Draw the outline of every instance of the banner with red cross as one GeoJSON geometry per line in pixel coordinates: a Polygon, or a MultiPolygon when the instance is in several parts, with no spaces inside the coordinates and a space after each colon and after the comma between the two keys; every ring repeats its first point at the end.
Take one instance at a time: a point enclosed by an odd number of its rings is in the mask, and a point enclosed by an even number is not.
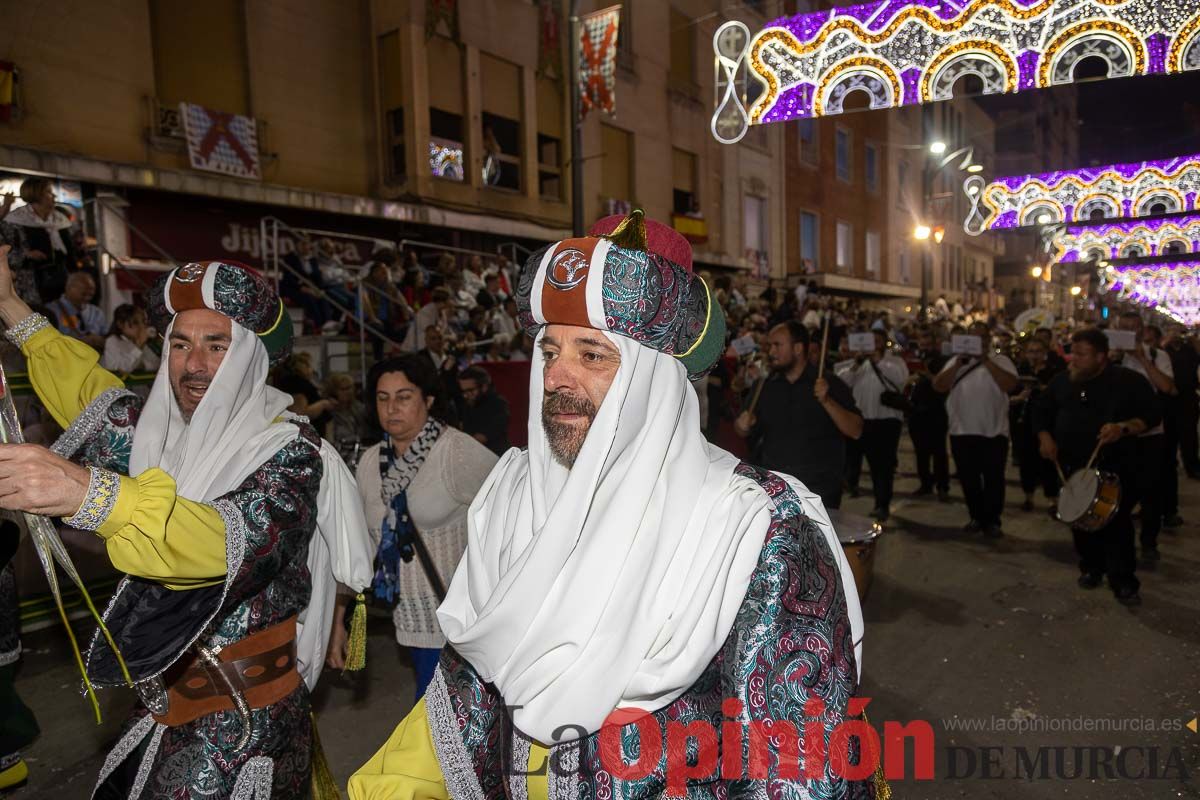
{"type": "Polygon", "coordinates": [[[621,6],[616,5],[582,17],[580,29],[580,58],[579,69],[580,117],[581,121],[593,109],[613,114],[615,110],[615,81],[619,23],[621,6]]]}
{"type": "Polygon", "coordinates": [[[180,114],[183,119],[191,168],[221,173],[232,176],[257,180],[261,179],[256,121],[252,118],[235,114],[211,110],[195,104],[180,103],[180,114]]]}

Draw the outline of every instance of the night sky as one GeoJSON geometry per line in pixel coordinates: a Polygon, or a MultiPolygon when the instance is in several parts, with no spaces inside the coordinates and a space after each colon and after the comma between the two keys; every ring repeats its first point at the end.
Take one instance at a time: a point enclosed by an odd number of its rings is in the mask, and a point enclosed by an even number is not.
{"type": "Polygon", "coordinates": [[[1200,153],[1200,71],[1176,75],[1140,77],[1079,83],[1080,166],[1151,160],[1200,153]]]}

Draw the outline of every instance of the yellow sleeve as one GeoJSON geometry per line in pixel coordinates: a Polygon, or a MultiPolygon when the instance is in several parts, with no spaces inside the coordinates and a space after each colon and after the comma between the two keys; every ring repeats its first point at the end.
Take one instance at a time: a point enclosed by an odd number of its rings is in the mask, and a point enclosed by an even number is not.
{"type": "Polygon", "coordinates": [[[159,468],[148,469],[136,478],[91,467],[92,478],[87,497],[77,514],[66,522],[70,525],[95,532],[105,540],[109,558],[116,568],[128,574],[156,581],[171,589],[188,589],[222,583],[227,570],[224,520],[213,507],[177,496],[175,481],[159,468]]]}
{"type": "Polygon", "coordinates": [[[401,722],[380,750],[350,778],[347,789],[351,800],[451,800],[437,760],[427,715],[425,702],[423,698],[401,722]]]}
{"type": "Polygon", "coordinates": [[[125,387],[123,382],[116,376],[99,366],[99,353],[87,344],[64,335],[52,327],[45,327],[35,333],[24,342],[21,349],[26,358],[30,380],[35,392],[61,427],[67,428],[94,399],[108,389],[125,387]]]}

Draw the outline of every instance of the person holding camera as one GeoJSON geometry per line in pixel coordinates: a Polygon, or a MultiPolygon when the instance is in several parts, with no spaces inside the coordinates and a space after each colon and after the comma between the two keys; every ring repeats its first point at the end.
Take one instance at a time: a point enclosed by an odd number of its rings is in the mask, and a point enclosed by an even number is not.
{"type": "Polygon", "coordinates": [[[873,517],[881,523],[888,519],[898,458],[898,448],[904,413],[907,403],[901,389],[908,382],[909,372],[904,360],[890,351],[887,335],[880,329],[872,332],[874,348],[870,353],[860,353],[839,372],[839,376],[851,387],[855,403],[863,415],[863,430],[858,442],[858,452],[850,465],[850,486],[856,486],[863,455],[870,469],[874,499],[873,517]]]}
{"type": "Polygon", "coordinates": [[[970,532],[981,531],[989,538],[1002,537],[1001,516],[1005,495],[1005,470],[1009,441],[1008,395],[1018,384],[1017,370],[1010,358],[992,351],[990,329],[985,321],[974,321],[968,329],[968,335],[979,339],[979,355],[960,354],[948,362],[934,380],[934,390],[946,394],[951,448],[970,516],[964,530],[970,532]]]}

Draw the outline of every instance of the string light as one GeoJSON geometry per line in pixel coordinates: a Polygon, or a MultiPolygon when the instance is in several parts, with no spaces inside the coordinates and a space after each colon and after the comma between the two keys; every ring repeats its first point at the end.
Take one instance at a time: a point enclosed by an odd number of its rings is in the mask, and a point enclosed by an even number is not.
{"type": "Polygon", "coordinates": [[[972,195],[973,208],[965,226],[968,233],[975,235],[990,230],[1053,222],[1087,222],[1094,216],[1105,218],[1139,218],[1195,210],[1200,189],[1200,154],[1167,159],[999,178],[972,195]],[[1042,223],[1043,215],[1050,217],[1042,223]]]}
{"type": "Polygon", "coordinates": [[[1200,213],[1176,218],[1111,222],[1093,226],[1068,226],[1056,241],[1065,251],[1060,260],[1067,262],[1086,260],[1092,255],[1099,255],[1101,268],[1108,265],[1106,259],[1166,255],[1169,247],[1174,247],[1178,253],[1200,253],[1200,213]],[[1139,254],[1132,251],[1137,245],[1144,250],[1139,254]]]}
{"type": "Polygon", "coordinates": [[[1187,325],[1200,324],[1200,262],[1186,262],[1160,263],[1151,265],[1139,264],[1115,266],[1116,279],[1107,286],[1111,292],[1117,292],[1119,297],[1159,309],[1187,325]]]}
{"type": "Polygon", "coordinates": [[[743,116],[743,125],[842,113],[847,95],[863,91],[874,109],[951,99],[958,81],[969,74],[982,82],[981,94],[1010,93],[1074,82],[1077,65],[1088,58],[1104,60],[1109,78],[1200,69],[1200,14],[1193,3],[1166,3],[1155,0],[1079,0],[1068,5],[1052,0],[959,0],[955,2],[872,0],[866,3],[777,19],[755,35],[738,59],[766,89],[743,116]]]}

